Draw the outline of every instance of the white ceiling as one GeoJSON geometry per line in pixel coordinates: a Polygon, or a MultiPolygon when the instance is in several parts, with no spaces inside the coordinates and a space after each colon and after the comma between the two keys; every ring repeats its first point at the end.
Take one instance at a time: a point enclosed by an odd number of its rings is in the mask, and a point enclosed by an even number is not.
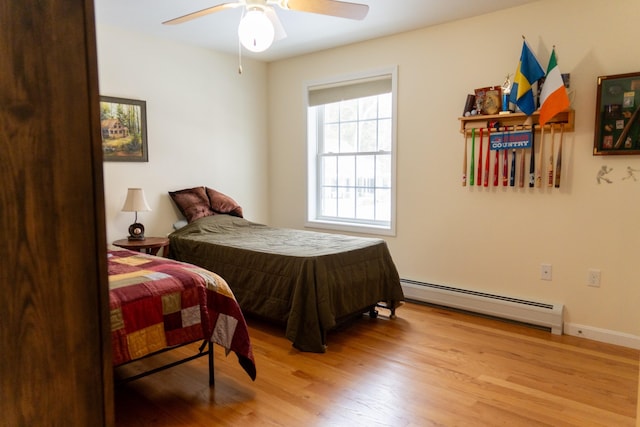
{"type": "MultiPolygon", "coordinates": [[[[350,0],[370,6],[369,13],[363,21],[358,21],[321,15],[276,9],[288,37],[275,42],[267,51],[257,54],[243,50],[243,55],[268,62],[370,39],[408,31],[483,14],[532,2],[539,0],[350,0]]],[[[242,14],[241,8],[226,10],[199,18],[182,24],[170,26],[160,24],[164,21],[232,0],[94,0],[97,24],[105,24],[232,54],[238,54],[237,28],[242,14]]]]}

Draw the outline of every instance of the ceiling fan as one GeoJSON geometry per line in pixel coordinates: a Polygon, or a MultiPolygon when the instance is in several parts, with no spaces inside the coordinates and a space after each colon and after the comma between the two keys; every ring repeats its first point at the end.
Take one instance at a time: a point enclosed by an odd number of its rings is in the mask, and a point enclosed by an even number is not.
{"type": "Polygon", "coordinates": [[[163,22],[163,24],[170,25],[179,24],[217,12],[240,7],[244,8],[243,15],[238,28],[238,35],[243,46],[253,52],[261,52],[269,48],[273,41],[285,38],[286,34],[274,10],[275,5],[282,9],[319,14],[357,20],[365,19],[369,9],[369,5],[333,0],[238,0],[238,1],[220,4],[191,13],[163,22]]]}

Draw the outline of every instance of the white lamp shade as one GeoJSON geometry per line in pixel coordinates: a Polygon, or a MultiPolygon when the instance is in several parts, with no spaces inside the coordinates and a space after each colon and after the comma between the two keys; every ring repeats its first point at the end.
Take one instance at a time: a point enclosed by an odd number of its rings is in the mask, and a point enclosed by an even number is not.
{"type": "Polygon", "coordinates": [[[272,23],[262,10],[254,9],[246,12],[239,25],[238,30],[238,34],[241,44],[248,50],[254,52],[262,52],[269,48],[274,41],[275,31],[272,23]]]}
{"type": "Polygon", "coordinates": [[[140,188],[129,188],[127,194],[122,211],[127,212],[152,211],[148,204],[145,197],[143,190],[140,188]]]}

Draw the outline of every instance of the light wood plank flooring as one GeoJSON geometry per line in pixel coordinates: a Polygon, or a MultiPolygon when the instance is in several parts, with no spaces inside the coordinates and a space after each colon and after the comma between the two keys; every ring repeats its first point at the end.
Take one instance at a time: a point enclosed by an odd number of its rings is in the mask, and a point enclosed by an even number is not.
{"type": "MultiPolygon", "coordinates": [[[[330,334],[328,351],[324,354],[302,353],[292,348],[280,328],[247,318],[259,374],[253,383],[240,367],[233,352],[226,357],[222,348],[216,347],[216,386],[209,388],[206,357],[115,388],[117,426],[433,426],[635,426],[639,373],[639,351],[567,336],[555,336],[546,331],[408,302],[398,309],[398,319],[390,320],[385,309],[376,320],[365,316],[330,334]]],[[[131,375],[139,369],[152,366],[151,360],[122,367],[116,375],[131,375]]],[[[176,355],[159,355],[161,363],[172,360],[176,355]]],[[[178,355],[188,354],[179,348],[178,355]]]]}

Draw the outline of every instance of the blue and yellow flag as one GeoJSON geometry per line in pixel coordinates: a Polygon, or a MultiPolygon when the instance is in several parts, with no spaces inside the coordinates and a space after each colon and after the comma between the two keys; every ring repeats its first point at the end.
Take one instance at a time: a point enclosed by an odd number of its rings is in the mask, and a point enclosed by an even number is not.
{"type": "Polygon", "coordinates": [[[518,65],[510,95],[510,101],[516,104],[524,114],[531,115],[536,109],[534,95],[531,86],[545,75],[544,71],[537,59],[529,47],[528,43],[524,39],[520,60],[518,65]]]}

